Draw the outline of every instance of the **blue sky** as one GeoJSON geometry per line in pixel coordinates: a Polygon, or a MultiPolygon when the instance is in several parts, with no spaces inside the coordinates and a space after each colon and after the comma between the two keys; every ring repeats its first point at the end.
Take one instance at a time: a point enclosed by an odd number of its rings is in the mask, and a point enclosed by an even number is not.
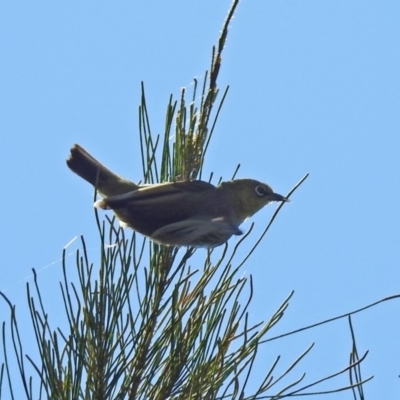
{"type": "MultiPolygon", "coordinates": [[[[228,179],[239,162],[241,166],[238,177],[249,177],[269,183],[278,193],[286,194],[306,172],[311,175],[283,209],[266,238],[242,271],[253,276],[256,284],[251,316],[256,321],[266,319],[292,290],[296,290],[284,319],[271,334],[277,334],[344,313],[400,292],[400,212],[400,156],[400,3],[396,1],[244,1],[240,4],[230,29],[219,79],[220,88],[231,85],[205,164],[205,171],[228,179]]],[[[142,178],[138,146],[138,106],[140,98],[140,82],[144,80],[153,133],[162,133],[166,105],[171,92],[178,100],[181,86],[190,89],[193,76],[202,77],[209,65],[211,48],[216,41],[230,1],[174,1],[164,2],[6,2],[0,2],[0,78],[1,186],[3,190],[1,213],[2,230],[0,267],[1,277],[0,289],[23,311],[26,306],[25,282],[32,282],[31,269],[40,270],[40,280],[50,293],[57,293],[61,272],[59,260],[63,246],[82,233],[95,249],[97,233],[92,208],[92,189],[68,170],[64,163],[71,145],[78,142],[113,170],[136,181],[142,178]]],[[[400,315],[400,300],[383,304],[353,318],[360,353],[371,351],[363,365],[363,376],[375,375],[374,380],[365,386],[366,399],[398,398],[400,390],[400,315]]],[[[297,373],[307,372],[310,381],[346,366],[351,343],[348,325],[344,320],[271,344],[265,357],[281,354],[287,363],[314,341],[316,347],[297,373]]],[[[251,218],[261,232],[275,206],[271,206],[251,218]]],[[[0,305],[0,313],[7,316],[7,308],[0,305]]],[[[334,398],[351,398],[348,392],[334,398]]]]}

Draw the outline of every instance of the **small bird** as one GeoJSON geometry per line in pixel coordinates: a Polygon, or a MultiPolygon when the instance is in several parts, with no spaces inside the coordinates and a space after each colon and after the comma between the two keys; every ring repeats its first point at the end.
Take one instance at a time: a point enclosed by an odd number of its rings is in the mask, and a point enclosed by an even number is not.
{"type": "Polygon", "coordinates": [[[290,201],[283,196],[274,192],[268,185],[251,179],[239,179],[221,183],[217,187],[207,182],[198,180],[172,182],[148,185],[138,185],[113,173],[93,157],[79,145],[75,144],[71,149],[67,164],[71,170],[94,186],[103,198],[95,202],[94,206],[103,209],[112,209],[119,220],[121,226],[127,226],[157,242],[168,245],[202,247],[215,247],[224,243],[233,235],[241,235],[240,224],[247,218],[254,214],[271,201],[284,202],[290,201]]]}

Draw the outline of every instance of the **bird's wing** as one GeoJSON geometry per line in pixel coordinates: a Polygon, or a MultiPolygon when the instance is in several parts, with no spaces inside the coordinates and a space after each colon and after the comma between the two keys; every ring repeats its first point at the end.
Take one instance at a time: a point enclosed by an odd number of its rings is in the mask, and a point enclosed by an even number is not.
{"type": "MultiPolygon", "coordinates": [[[[144,187],[134,191],[119,195],[105,198],[95,203],[95,207],[106,209],[113,209],[119,219],[128,226],[145,235],[152,237],[154,232],[161,230],[160,236],[167,232],[168,226],[172,227],[172,231],[185,226],[179,224],[189,219],[201,219],[203,214],[209,215],[208,220],[217,217],[224,216],[224,214],[218,210],[215,211],[215,206],[220,207],[218,199],[218,192],[214,186],[205,182],[199,181],[192,181],[190,182],[177,182],[144,187]]],[[[182,241],[183,235],[177,231],[176,236],[182,236],[178,241],[183,245],[182,241]]],[[[163,243],[174,244],[165,240],[163,243]]]]}
{"type": "Polygon", "coordinates": [[[153,209],[159,204],[165,207],[171,206],[175,206],[180,200],[184,201],[186,199],[185,195],[197,193],[215,189],[215,186],[209,183],[202,181],[183,181],[181,182],[167,183],[154,185],[142,186],[137,190],[131,191],[120,195],[108,197],[102,200],[103,204],[113,209],[127,206],[127,204],[136,207],[141,205],[145,207],[150,204],[153,209]]]}
{"type": "Polygon", "coordinates": [[[181,246],[212,247],[218,246],[224,243],[233,235],[241,235],[242,231],[237,227],[226,221],[221,218],[217,218],[212,220],[198,219],[190,219],[167,225],[160,228],[152,234],[152,239],[159,242],[181,246]]]}

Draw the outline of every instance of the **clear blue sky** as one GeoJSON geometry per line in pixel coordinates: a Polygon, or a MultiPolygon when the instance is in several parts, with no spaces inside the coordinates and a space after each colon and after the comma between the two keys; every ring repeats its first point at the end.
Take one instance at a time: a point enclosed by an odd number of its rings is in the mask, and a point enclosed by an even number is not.
{"type": "MultiPolygon", "coordinates": [[[[361,307],[386,296],[400,293],[400,153],[400,4],[399,0],[373,1],[250,1],[242,1],[231,26],[219,79],[220,87],[231,86],[219,120],[205,169],[228,179],[238,163],[242,164],[238,177],[251,177],[268,183],[279,193],[285,194],[306,172],[311,175],[285,206],[264,241],[242,271],[256,279],[252,320],[265,320],[292,290],[296,291],[284,319],[271,334],[277,334],[361,307]]],[[[83,234],[95,249],[97,233],[92,210],[92,189],[69,171],[64,163],[71,145],[78,142],[115,171],[134,180],[141,179],[137,131],[140,82],[144,80],[153,132],[162,133],[166,104],[171,93],[178,99],[181,86],[190,88],[193,76],[202,76],[209,65],[211,45],[215,44],[230,1],[64,2],[0,2],[0,80],[1,184],[2,190],[0,258],[1,288],[23,314],[26,307],[25,281],[32,282],[31,268],[38,270],[41,283],[54,297],[58,296],[61,273],[59,260],[62,249],[74,236],[83,234]]],[[[360,353],[370,350],[362,369],[364,378],[373,374],[376,378],[365,386],[366,399],[398,399],[400,394],[400,300],[385,303],[353,318],[360,353]]],[[[271,344],[263,357],[267,366],[276,354],[282,354],[284,368],[312,342],[317,343],[312,353],[293,376],[307,372],[307,382],[346,366],[351,343],[348,326],[344,320],[271,344]]],[[[252,219],[260,232],[275,207],[267,207],[252,219]]],[[[1,319],[8,317],[4,303],[0,307],[1,319]]],[[[350,399],[350,392],[335,396],[335,399],[350,399]]],[[[53,314],[61,306],[54,302],[53,314]]]]}

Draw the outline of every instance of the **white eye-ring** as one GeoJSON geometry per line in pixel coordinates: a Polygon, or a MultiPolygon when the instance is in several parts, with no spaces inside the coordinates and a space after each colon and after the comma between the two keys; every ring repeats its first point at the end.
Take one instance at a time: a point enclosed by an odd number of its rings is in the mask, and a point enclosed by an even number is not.
{"type": "Polygon", "coordinates": [[[267,195],[267,191],[265,187],[260,185],[259,185],[255,187],[255,191],[258,196],[263,197],[267,195]]]}

